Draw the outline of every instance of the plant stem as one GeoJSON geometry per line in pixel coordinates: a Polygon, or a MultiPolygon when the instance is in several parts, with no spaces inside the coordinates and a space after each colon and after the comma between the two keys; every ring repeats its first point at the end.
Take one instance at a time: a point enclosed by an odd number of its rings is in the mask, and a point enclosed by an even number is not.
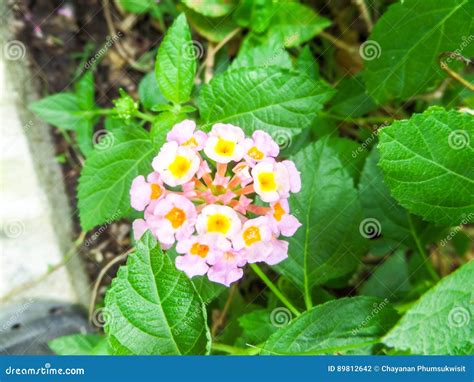
{"type": "Polygon", "coordinates": [[[327,40],[337,47],[347,52],[352,55],[352,54],[356,53],[358,49],[355,47],[348,44],[341,39],[337,38],[330,34],[326,32],[323,31],[318,35],[322,38],[327,40]]]}
{"type": "Polygon", "coordinates": [[[439,276],[436,272],[428,256],[427,256],[416,231],[410,214],[407,211],[407,215],[410,228],[410,231],[415,242],[419,253],[423,261],[423,264],[425,264],[427,270],[435,282],[439,281],[440,277],[439,276]]]}
{"type": "Polygon", "coordinates": [[[463,63],[467,66],[472,65],[472,61],[469,59],[455,52],[444,52],[439,55],[438,63],[441,69],[449,75],[453,79],[458,82],[471,91],[474,91],[474,85],[469,82],[459,74],[452,70],[445,61],[445,59],[454,59],[463,63]]]}
{"type": "Polygon", "coordinates": [[[249,265],[252,269],[262,280],[281,302],[296,316],[300,316],[301,314],[297,308],[286,298],[278,288],[267,276],[260,268],[257,264],[254,263],[249,265]]]}
{"type": "Polygon", "coordinates": [[[247,349],[241,348],[234,346],[225,344],[217,343],[213,343],[210,348],[214,351],[224,352],[225,353],[235,355],[255,355],[259,353],[260,353],[261,349],[256,347],[251,347],[247,349]]]}
{"type": "Polygon", "coordinates": [[[155,118],[155,117],[149,114],[144,113],[136,110],[135,115],[136,116],[144,120],[149,122],[153,122],[155,118]]]}

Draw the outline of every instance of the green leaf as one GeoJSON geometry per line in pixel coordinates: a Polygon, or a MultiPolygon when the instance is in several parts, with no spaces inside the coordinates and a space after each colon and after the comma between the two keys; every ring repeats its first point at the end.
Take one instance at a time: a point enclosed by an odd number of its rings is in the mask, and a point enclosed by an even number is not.
{"type": "Polygon", "coordinates": [[[262,67],[275,66],[284,67],[289,69],[293,66],[289,55],[285,49],[281,44],[270,43],[268,44],[264,44],[247,49],[241,49],[236,59],[231,63],[230,69],[237,69],[243,67],[251,67],[264,66],[262,67]]]}
{"type": "Polygon", "coordinates": [[[372,222],[376,231],[367,233],[372,252],[376,255],[385,255],[400,247],[416,248],[416,244],[413,236],[423,232],[428,228],[428,224],[415,216],[410,216],[407,210],[398,204],[396,200],[391,197],[390,192],[384,181],[381,169],[377,166],[380,156],[378,151],[375,147],[367,159],[362,174],[359,186],[359,192],[360,198],[363,208],[364,220],[369,228],[369,222],[372,222]]]}
{"type": "Polygon", "coordinates": [[[294,47],[300,45],[305,42],[310,40],[331,24],[330,20],[316,14],[312,8],[295,2],[282,2],[275,5],[269,24],[268,34],[270,38],[275,36],[283,42],[286,47],[294,47]]]}
{"type": "Polygon", "coordinates": [[[148,133],[141,129],[124,129],[113,132],[109,141],[111,145],[104,145],[99,149],[94,150],[86,160],[79,180],[78,193],[78,203],[81,225],[84,230],[89,230],[95,226],[109,221],[113,221],[125,216],[131,211],[129,195],[129,191],[132,181],[136,176],[145,174],[151,171],[151,161],[157,150],[154,149],[148,133]]]}
{"type": "MultiPolygon", "coordinates": [[[[187,8],[185,11],[187,19],[193,28],[201,35],[210,41],[217,43],[221,41],[234,30],[238,27],[231,17],[226,16],[220,17],[206,17],[187,8]]],[[[200,59],[204,54],[204,48],[200,45],[196,45],[196,50],[200,59]]]]}
{"type": "Polygon", "coordinates": [[[474,162],[474,150],[472,144],[474,140],[474,124],[471,115],[454,111],[447,112],[441,108],[435,107],[429,109],[422,114],[415,114],[408,120],[398,121],[380,130],[380,141],[379,146],[381,157],[379,164],[384,173],[384,179],[395,199],[412,213],[422,216],[425,220],[446,225],[457,225],[474,221],[473,209],[474,205],[474,166],[467,165],[474,162]]]}
{"type": "Polygon", "coordinates": [[[174,125],[184,120],[186,116],[182,114],[177,115],[168,111],[160,113],[153,122],[151,127],[150,136],[153,142],[154,147],[158,150],[164,143],[166,139],[167,134],[171,129],[174,125]]]}
{"type": "Polygon", "coordinates": [[[311,78],[314,80],[318,80],[320,77],[319,70],[319,66],[312,53],[309,45],[306,45],[301,51],[296,60],[295,65],[295,69],[302,72],[307,74],[311,78]]]}
{"type": "Polygon", "coordinates": [[[147,73],[142,79],[139,84],[139,97],[141,102],[145,108],[150,109],[154,106],[158,104],[163,104],[167,103],[167,99],[163,95],[156,81],[154,73],[147,73]]]}
{"type": "Polygon", "coordinates": [[[342,165],[351,176],[354,180],[354,184],[358,184],[360,175],[364,166],[365,161],[368,153],[365,151],[360,152],[357,156],[352,153],[356,152],[360,144],[353,140],[347,138],[343,138],[336,136],[331,136],[327,138],[330,145],[333,149],[335,149],[342,164],[342,165]]]}
{"type": "MultiPolygon", "coordinates": [[[[407,0],[393,4],[388,10],[377,22],[367,42],[361,46],[361,54],[365,61],[364,76],[368,91],[375,99],[381,103],[391,99],[406,99],[428,90],[446,76],[440,69],[438,63],[438,57],[441,52],[458,50],[463,42],[463,37],[474,34],[474,24],[472,16],[474,12],[474,2],[467,0],[434,0],[428,1],[407,0]]],[[[468,44],[462,52],[465,57],[471,57],[474,53],[474,44],[468,44]]]]}
{"type": "Polygon", "coordinates": [[[333,91],[329,86],[321,82],[313,81],[304,74],[278,67],[269,67],[267,68],[244,68],[228,71],[212,79],[209,84],[202,88],[198,101],[200,107],[203,129],[209,129],[216,122],[231,123],[241,126],[248,134],[257,129],[265,130],[271,133],[276,133],[287,128],[297,128],[302,129],[310,126],[312,121],[325,102],[329,99],[333,91]]]}
{"type": "Polygon", "coordinates": [[[151,9],[152,4],[156,3],[156,0],[117,0],[118,3],[125,11],[133,13],[141,14],[146,12],[151,9]]]}
{"type": "Polygon", "coordinates": [[[364,283],[360,289],[360,294],[365,295],[373,296],[381,298],[387,298],[391,300],[400,300],[409,291],[411,286],[409,281],[408,266],[403,249],[396,252],[380,265],[375,268],[368,280],[364,283]]]}
{"type": "Polygon", "coordinates": [[[180,14],[176,19],[165,36],[159,48],[155,68],[155,73],[157,81],[163,95],[170,101],[174,103],[183,103],[189,100],[193,87],[194,78],[196,73],[196,55],[194,43],[191,39],[191,33],[184,14],[180,14]]]}
{"type": "Polygon", "coordinates": [[[94,147],[94,120],[90,119],[83,119],[76,128],[75,133],[75,137],[79,147],[81,151],[85,156],[89,156],[92,152],[94,147]]]}
{"type": "Polygon", "coordinates": [[[474,316],[474,292],[472,285],[474,278],[474,261],[470,261],[455,272],[444,278],[434,287],[421,297],[419,301],[411,307],[397,324],[383,339],[384,344],[400,350],[409,350],[412,354],[435,355],[472,355],[474,350],[474,326],[471,322],[474,316]]]}
{"type": "Polygon", "coordinates": [[[95,108],[94,95],[94,78],[91,69],[84,74],[76,84],[76,91],[77,101],[81,109],[86,111],[90,111],[95,108]]]}
{"type": "Polygon", "coordinates": [[[241,0],[238,6],[232,15],[237,24],[245,28],[251,28],[253,32],[260,33],[264,32],[268,28],[274,8],[273,0],[241,0]]]}
{"type": "Polygon", "coordinates": [[[49,342],[48,345],[56,355],[108,355],[107,340],[105,337],[93,334],[75,334],[57,338],[49,342]]]}
{"type": "Polygon", "coordinates": [[[368,346],[377,343],[381,337],[394,325],[398,317],[396,313],[387,300],[380,300],[375,297],[362,297],[343,298],[317,306],[299,316],[271,336],[264,345],[262,354],[277,355],[297,355],[334,354],[368,346]]]}
{"type": "Polygon", "coordinates": [[[182,0],[183,3],[188,7],[192,9],[196,12],[201,14],[205,16],[214,17],[219,17],[224,16],[231,12],[236,5],[236,1],[232,0],[208,0],[204,1],[200,0],[182,0]]]}
{"type": "Polygon", "coordinates": [[[151,234],[147,232],[137,244],[136,252],[128,256],[127,265],[120,268],[118,273],[106,295],[105,302],[106,332],[112,339],[111,344],[117,354],[158,355],[205,354],[210,351],[210,335],[208,327],[205,307],[188,277],[176,269],[169,257],[164,254],[151,234]]]}
{"type": "Polygon", "coordinates": [[[377,107],[374,101],[367,93],[362,79],[360,75],[355,75],[357,76],[345,77],[340,81],[336,87],[337,91],[330,102],[329,112],[340,116],[343,118],[347,117],[350,118],[360,117],[378,108],[377,107]]]}
{"type": "Polygon", "coordinates": [[[31,110],[43,120],[52,125],[58,128],[66,130],[74,130],[83,123],[84,117],[79,114],[81,110],[76,95],[71,93],[58,93],[34,102],[29,105],[30,110],[31,110]]]}
{"type": "MultiPolygon", "coordinates": [[[[274,332],[278,330],[279,326],[276,326],[271,322],[272,310],[268,309],[260,309],[243,315],[238,319],[239,323],[243,330],[242,337],[246,342],[257,345],[267,340],[274,332]]],[[[285,314],[288,312],[280,310],[281,314],[285,314]]],[[[273,312],[278,313],[277,308],[273,312]]]]}
{"type": "Polygon", "coordinates": [[[290,198],[290,209],[292,214],[296,216],[302,225],[293,237],[289,238],[289,258],[274,268],[306,292],[313,286],[344,275],[354,270],[365,250],[365,241],[358,230],[362,213],[357,192],[354,187],[352,178],[342,165],[337,153],[330,143],[327,137],[314,144],[309,145],[291,158],[301,173],[302,185],[301,191],[290,198]]]}

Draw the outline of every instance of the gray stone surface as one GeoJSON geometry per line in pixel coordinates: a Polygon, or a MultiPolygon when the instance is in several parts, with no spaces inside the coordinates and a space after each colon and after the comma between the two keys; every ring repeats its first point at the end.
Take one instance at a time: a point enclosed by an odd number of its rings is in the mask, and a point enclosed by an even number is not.
{"type": "MultiPolygon", "coordinates": [[[[64,256],[72,254],[72,238],[71,215],[59,167],[55,159],[49,128],[28,111],[26,105],[36,97],[34,76],[29,72],[25,47],[19,42],[13,41],[8,33],[6,20],[0,20],[0,40],[2,48],[0,59],[0,129],[1,134],[0,189],[1,194],[0,211],[1,234],[0,239],[0,304],[10,304],[16,301],[29,301],[43,298],[73,303],[87,304],[90,298],[90,290],[80,257],[74,254],[67,263],[64,256]],[[58,269],[48,275],[48,270],[52,267],[58,269]]],[[[8,16],[3,3],[0,8],[3,19],[8,16]]]]}

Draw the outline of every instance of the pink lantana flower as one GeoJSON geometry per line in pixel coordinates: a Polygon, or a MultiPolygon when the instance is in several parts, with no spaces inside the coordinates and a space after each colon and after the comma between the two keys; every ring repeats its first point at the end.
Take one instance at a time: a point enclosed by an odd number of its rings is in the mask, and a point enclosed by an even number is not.
{"type": "Polygon", "coordinates": [[[189,147],[197,151],[202,150],[204,147],[207,137],[206,133],[199,131],[195,131],[196,127],[196,123],[191,120],[185,120],[173,126],[171,131],[167,135],[167,141],[170,142],[174,141],[175,142],[182,146],[189,147]]]}
{"type": "Polygon", "coordinates": [[[243,277],[243,272],[242,267],[246,264],[246,260],[240,252],[233,250],[225,252],[220,256],[218,256],[211,261],[211,266],[207,273],[209,280],[218,283],[228,286],[232,283],[238,280],[243,277]]]}
{"type": "Polygon", "coordinates": [[[190,277],[204,275],[210,280],[227,286],[243,277],[243,268],[247,263],[264,262],[271,265],[277,264],[288,257],[288,241],[279,240],[280,236],[292,237],[301,225],[290,213],[288,199],[292,193],[299,192],[301,185],[300,175],[294,163],[288,160],[278,161],[279,148],[270,136],[262,131],[255,131],[251,138],[246,138],[241,128],[230,124],[214,124],[209,134],[196,130],[195,121],[186,120],[174,126],[167,136],[167,141],[153,160],[152,166],[155,171],[146,178],[139,176],[133,181],[130,192],[132,207],[143,212],[144,218],[133,222],[134,236],[137,241],[147,229],[155,236],[163,249],[170,249],[176,242],[176,267],[190,277]]]}
{"type": "Polygon", "coordinates": [[[169,248],[174,244],[175,240],[181,240],[189,238],[194,231],[197,215],[196,207],[190,200],[183,196],[170,193],[156,203],[150,217],[148,219],[148,224],[152,231],[158,239],[163,248],[169,248]]]}
{"type": "Polygon", "coordinates": [[[155,157],[152,164],[154,169],[159,173],[163,182],[169,186],[174,187],[189,182],[199,169],[200,161],[194,150],[186,146],[179,146],[177,142],[173,141],[164,144],[157,157],[155,157]]]}
{"type": "Polygon", "coordinates": [[[253,133],[252,138],[245,139],[244,143],[245,153],[244,157],[247,162],[252,166],[256,163],[261,161],[267,158],[276,158],[279,153],[279,147],[278,145],[269,134],[263,131],[258,130],[253,133]]]}
{"type": "Polygon", "coordinates": [[[218,163],[226,164],[232,161],[237,162],[243,158],[245,151],[243,144],[245,137],[243,131],[239,127],[229,124],[215,124],[210,133],[205,146],[204,151],[207,156],[218,163]]]}
{"type": "Polygon", "coordinates": [[[290,209],[289,204],[287,199],[281,199],[276,202],[270,204],[271,210],[267,215],[272,226],[272,230],[277,236],[282,235],[288,237],[293,236],[297,230],[301,225],[297,218],[289,214],[290,209]]]}
{"type": "Polygon", "coordinates": [[[257,218],[248,220],[243,224],[242,229],[232,238],[233,248],[239,251],[245,249],[245,256],[248,262],[252,263],[264,261],[270,254],[272,250],[271,245],[268,244],[272,238],[272,233],[270,227],[270,223],[267,217],[259,217],[257,218]]]}
{"type": "Polygon", "coordinates": [[[225,252],[231,250],[231,242],[220,235],[214,234],[206,234],[198,236],[191,236],[190,238],[179,241],[176,246],[176,252],[184,255],[176,257],[176,267],[186,273],[191,278],[197,275],[202,275],[206,274],[209,268],[209,264],[215,262],[216,257],[221,255],[225,252]]]}
{"type": "Polygon", "coordinates": [[[147,180],[145,180],[144,176],[139,176],[134,179],[131,187],[130,192],[131,206],[138,211],[143,211],[153,200],[157,200],[163,196],[164,192],[163,184],[160,179],[159,174],[154,172],[148,175],[147,180]]]}

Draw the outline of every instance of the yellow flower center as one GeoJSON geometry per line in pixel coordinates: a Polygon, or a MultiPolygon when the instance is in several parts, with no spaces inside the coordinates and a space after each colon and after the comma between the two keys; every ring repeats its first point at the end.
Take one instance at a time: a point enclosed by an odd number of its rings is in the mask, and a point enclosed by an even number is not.
{"type": "Polygon", "coordinates": [[[249,246],[257,242],[261,241],[260,229],[259,228],[255,226],[251,226],[244,230],[243,234],[243,238],[246,245],[247,246],[249,246]]]}
{"type": "Polygon", "coordinates": [[[196,243],[193,244],[190,251],[191,254],[200,256],[201,258],[205,258],[207,255],[209,251],[209,246],[200,244],[196,242],[196,243]]]}
{"type": "Polygon", "coordinates": [[[275,178],[275,174],[272,172],[263,172],[258,175],[258,180],[262,191],[264,192],[275,191],[277,188],[277,184],[275,178]]]}
{"type": "Polygon", "coordinates": [[[169,220],[173,228],[176,229],[180,227],[184,222],[186,219],[186,215],[184,211],[183,210],[176,207],[173,207],[165,216],[165,218],[169,220]]]}
{"type": "Polygon", "coordinates": [[[174,177],[179,178],[180,178],[187,174],[191,166],[191,161],[187,158],[183,156],[177,155],[174,160],[169,166],[168,168],[174,177]]]}
{"type": "Polygon", "coordinates": [[[278,202],[273,206],[274,211],[273,215],[274,217],[277,221],[281,221],[282,217],[286,214],[286,211],[284,210],[279,202],[278,202]]]}
{"type": "Polygon", "coordinates": [[[159,198],[160,197],[162,193],[162,189],[161,188],[158,184],[152,183],[151,186],[151,192],[150,199],[154,200],[159,198]]]}
{"type": "Polygon", "coordinates": [[[215,147],[215,152],[220,155],[223,156],[232,156],[234,152],[236,143],[235,142],[219,138],[217,143],[215,147]]]}
{"type": "Polygon", "coordinates": [[[247,154],[252,158],[255,160],[262,160],[264,157],[264,153],[259,150],[258,149],[257,147],[253,146],[253,147],[249,149],[247,154]]]}
{"type": "Polygon", "coordinates": [[[207,231],[210,232],[215,232],[225,234],[229,231],[231,224],[231,219],[227,216],[226,215],[217,213],[208,217],[207,224],[207,231]]]}
{"type": "Polygon", "coordinates": [[[198,146],[198,143],[194,137],[191,137],[189,140],[184,143],[183,142],[183,146],[190,146],[194,147],[198,146]]]}

